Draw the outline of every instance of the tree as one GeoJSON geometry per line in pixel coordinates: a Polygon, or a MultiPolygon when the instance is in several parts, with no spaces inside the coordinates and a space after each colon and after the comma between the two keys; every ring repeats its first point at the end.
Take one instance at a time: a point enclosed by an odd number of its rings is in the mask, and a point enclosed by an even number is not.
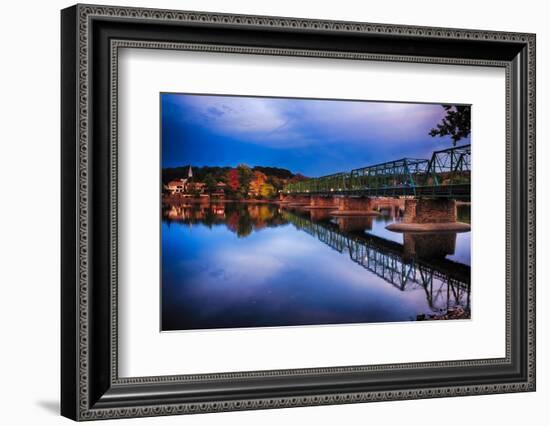
{"type": "Polygon", "coordinates": [[[273,198],[273,197],[276,193],[274,186],[268,183],[265,183],[261,185],[260,190],[260,195],[264,198],[273,198]]]}
{"type": "Polygon", "coordinates": [[[240,187],[239,174],[237,170],[238,169],[231,169],[227,174],[227,183],[228,187],[231,191],[236,193],[239,189],[240,187]]]}
{"type": "Polygon", "coordinates": [[[217,182],[216,180],[211,174],[207,174],[204,180],[204,184],[205,182],[207,192],[211,193],[212,192],[216,191],[217,188],[216,187],[217,182]]]}
{"type": "Polygon", "coordinates": [[[297,173],[291,178],[289,182],[292,183],[303,181],[308,179],[309,178],[299,173],[297,173]]]}
{"type": "Polygon", "coordinates": [[[237,172],[238,170],[240,188],[239,189],[239,196],[242,198],[247,198],[248,195],[249,185],[252,178],[252,170],[248,166],[244,164],[237,165],[237,172]]]}
{"type": "Polygon", "coordinates": [[[293,177],[293,174],[289,170],[281,168],[274,167],[256,166],[252,169],[255,171],[259,171],[265,174],[265,175],[272,176],[282,179],[289,179],[293,177]]]}
{"type": "Polygon", "coordinates": [[[442,105],[447,114],[443,117],[440,123],[430,130],[429,135],[433,137],[437,136],[441,137],[450,135],[453,142],[454,147],[458,141],[470,135],[471,129],[471,106],[446,105],[442,105]]]}
{"type": "Polygon", "coordinates": [[[267,179],[266,175],[263,173],[259,171],[254,171],[253,174],[252,178],[249,185],[250,189],[254,196],[258,196],[261,195],[261,189],[262,185],[264,185],[267,179]]]}

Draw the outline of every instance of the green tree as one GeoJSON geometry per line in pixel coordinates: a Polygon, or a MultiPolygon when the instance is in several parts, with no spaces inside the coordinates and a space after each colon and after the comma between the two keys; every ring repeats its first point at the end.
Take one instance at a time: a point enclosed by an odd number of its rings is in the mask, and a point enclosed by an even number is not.
{"type": "Polygon", "coordinates": [[[211,174],[207,174],[204,179],[204,184],[205,182],[207,192],[209,192],[210,193],[215,191],[217,182],[216,180],[211,174]]]}
{"type": "Polygon", "coordinates": [[[237,165],[237,169],[239,176],[239,184],[240,186],[238,191],[241,198],[247,198],[248,196],[249,186],[251,181],[253,177],[253,173],[249,166],[243,164],[237,165]]]}
{"type": "Polygon", "coordinates": [[[441,137],[450,135],[455,147],[458,141],[470,135],[471,129],[471,106],[447,105],[442,105],[447,114],[443,117],[440,123],[430,130],[429,135],[433,137],[437,136],[441,137]]]}

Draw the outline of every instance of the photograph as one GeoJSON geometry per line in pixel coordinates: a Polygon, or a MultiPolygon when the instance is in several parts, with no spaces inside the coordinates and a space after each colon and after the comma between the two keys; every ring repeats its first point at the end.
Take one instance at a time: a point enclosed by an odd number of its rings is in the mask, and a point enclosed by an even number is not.
{"type": "Polygon", "coordinates": [[[161,248],[161,331],[382,323],[445,320],[469,320],[472,315],[471,262],[471,105],[335,99],[319,99],[183,93],[160,93],[161,152],[160,230],[161,248]]]}

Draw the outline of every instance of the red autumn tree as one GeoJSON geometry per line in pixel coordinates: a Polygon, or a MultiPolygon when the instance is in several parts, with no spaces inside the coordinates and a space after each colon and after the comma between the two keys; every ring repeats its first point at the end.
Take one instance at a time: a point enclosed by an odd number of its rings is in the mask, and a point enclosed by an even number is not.
{"type": "Polygon", "coordinates": [[[240,186],[239,175],[238,170],[233,168],[227,173],[227,184],[230,190],[234,192],[238,191],[240,186]]]}

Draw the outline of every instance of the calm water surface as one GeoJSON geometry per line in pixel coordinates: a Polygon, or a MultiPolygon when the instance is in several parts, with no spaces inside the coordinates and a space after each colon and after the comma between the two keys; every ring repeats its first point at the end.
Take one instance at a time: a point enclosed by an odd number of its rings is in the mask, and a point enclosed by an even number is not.
{"type": "MultiPolygon", "coordinates": [[[[424,316],[442,315],[459,306],[470,312],[470,233],[416,234],[400,234],[384,229],[389,224],[400,219],[399,209],[393,207],[382,209],[380,216],[341,218],[330,217],[330,210],[287,209],[275,204],[220,203],[164,206],[162,228],[162,330],[177,330],[298,325],[412,321],[424,316]]],[[[459,206],[459,220],[469,223],[469,206],[459,206]]]]}

